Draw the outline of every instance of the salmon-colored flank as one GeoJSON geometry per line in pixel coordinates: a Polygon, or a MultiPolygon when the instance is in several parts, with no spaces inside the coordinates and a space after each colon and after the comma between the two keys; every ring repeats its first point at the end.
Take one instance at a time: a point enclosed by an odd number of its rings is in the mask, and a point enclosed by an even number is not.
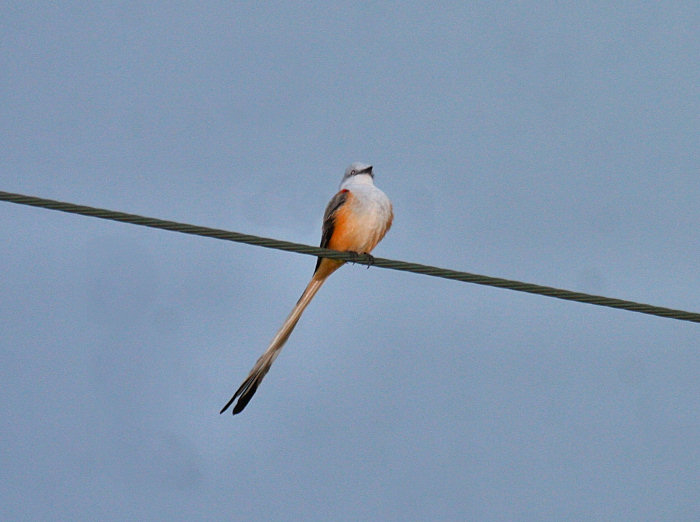
{"type": "Polygon", "coordinates": [[[347,193],[347,198],[342,206],[339,207],[333,216],[333,233],[328,244],[328,249],[343,251],[350,250],[354,250],[358,247],[352,243],[353,235],[350,230],[352,223],[352,214],[353,196],[352,192],[345,190],[347,193]]]}

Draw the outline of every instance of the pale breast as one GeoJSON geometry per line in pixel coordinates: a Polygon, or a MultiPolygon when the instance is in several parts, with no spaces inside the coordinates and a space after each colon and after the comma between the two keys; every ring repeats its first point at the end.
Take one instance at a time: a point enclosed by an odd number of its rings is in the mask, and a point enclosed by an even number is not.
{"type": "Polygon", "coordinates": [[[348,188],[353,196],[351,200],[353,219],[354,223],[349,233],[355,246],[354,250],[360,252],[370,252],[384,236],[391,225],[393,217],[392,206],[387,196],[379,189],[372,185],[360,184],[348,188]]]}

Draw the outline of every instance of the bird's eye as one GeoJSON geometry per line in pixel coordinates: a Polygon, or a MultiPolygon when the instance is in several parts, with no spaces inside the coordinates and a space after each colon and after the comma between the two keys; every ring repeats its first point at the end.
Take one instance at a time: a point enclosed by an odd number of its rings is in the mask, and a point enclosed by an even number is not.
{"type": "Polygon", "coordinates": [[[357,173],[357,171],[356,170],[352,170],[350,174],[352,175],[356,175],[357,173]]]}

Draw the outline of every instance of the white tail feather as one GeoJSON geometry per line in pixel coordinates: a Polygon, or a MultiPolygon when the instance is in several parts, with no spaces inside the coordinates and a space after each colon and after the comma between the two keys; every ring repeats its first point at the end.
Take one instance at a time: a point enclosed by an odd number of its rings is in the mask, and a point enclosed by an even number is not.
{"type": "Polygon", "coordinates": [[[257,361],[247,377],[233,396],[222,409],[220,413],[226,411],[233,402],[239,398],[233,410],[233,415],[243,410],[254,394],[257,388],[291,334],[303,312],[322,285],[329,274],[321,276],[318,271],[314,275],[289,315],[272,340],[269,346],[257,361]]]}

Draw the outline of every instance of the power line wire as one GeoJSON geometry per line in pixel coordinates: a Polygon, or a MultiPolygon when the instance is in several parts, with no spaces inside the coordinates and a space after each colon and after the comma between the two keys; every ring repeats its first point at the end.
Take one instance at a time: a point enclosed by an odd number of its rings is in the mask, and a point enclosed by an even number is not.
{"type": "Polygon", "coordinates": [[[21,204],[126,223],[193,235],[201,236],[310,255],[336,259],[396,270],[416,273],[430,276],[552,297],[560,299],[625,310],[679,320],[700,323],[700,313],[691,312],[561,289],[529,283],[475,274],[420,264],[337,251],[296,243],[230,231],[182,223],[53,200],[0,191],[0,200],[21,204]]]}

